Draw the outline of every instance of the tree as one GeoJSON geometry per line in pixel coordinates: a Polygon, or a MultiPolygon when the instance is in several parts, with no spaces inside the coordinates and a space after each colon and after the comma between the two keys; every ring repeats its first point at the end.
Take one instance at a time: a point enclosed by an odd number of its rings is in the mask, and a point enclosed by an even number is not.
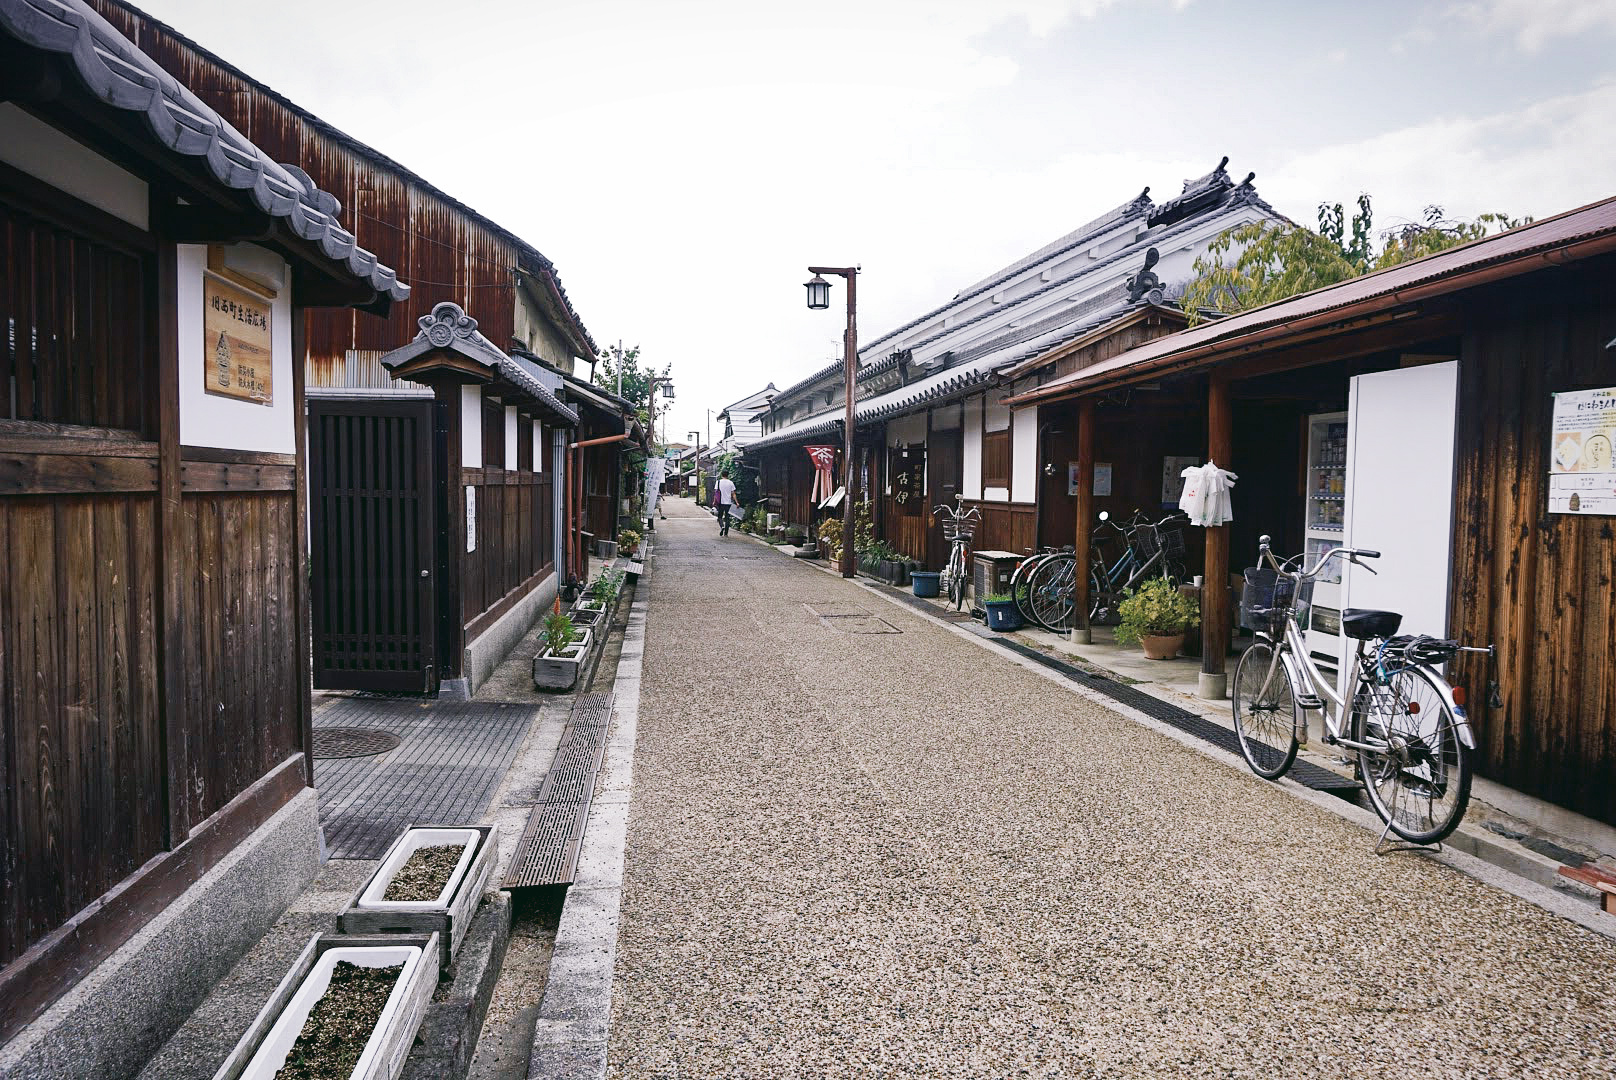
{"type": "Polygon", "coordinates": [[[658,371],[648,365],[642,366],[640,362],[640,347],[636,345],[631,347],[610,346],[603,350],[594,369],[593,380],[597,386],[620,395],[636,406],[638,419],[642,425],[650,426],[649,407],[652,378],[664,383],[671,377],[671,363],[658,371]],[[622,380],[619,389],[619,372],[622,380]]]}
{"type": "Polygon", "coordinates": [[[1193,326],[1208,308],[1227,314],[1248,310],[1529,223],[1531,218],[1516,219],[1497,213],[1482,214],[1473,221],[1446,219],[1441,206],[1427,206],[1421,222],[1404,224],[1382,231],[1380,253],[1374,251],[1371,196],[1361,193],[1349,222],[1342,203],[1318,205],[1319,230],[1264,221],[1224,230],[1194,263],[1194,275],[1180,301],[1193,326]],[[1224,259],[1238,244],[1239,252],[1231,264],[1224,259]]]}

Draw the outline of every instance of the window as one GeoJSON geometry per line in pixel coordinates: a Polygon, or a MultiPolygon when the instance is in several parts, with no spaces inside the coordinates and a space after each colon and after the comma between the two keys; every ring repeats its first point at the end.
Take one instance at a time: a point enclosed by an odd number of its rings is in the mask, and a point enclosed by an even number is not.
{"type": "Polygon", "coordinates": [[[984,488],[1009,488],[1011,475],[1011,431],[1007,428],[999,431],[984,433],[982,443],[982,483],[984,488]]]}
{"type": "Polygon", "coordinates": [[[531,472],[534,468],[533,437],[535,425],[533,418],[526,416],[519,416],[517,428],[518,433],[517,464],[519,470],[531,472]]]}
{"type": "Polygon", "coordinates": [[[503,468],[505,461],[505,412],[498,400],[484,398],[482,404],[482,427],[483,465],[485,469],[503,468]]]}

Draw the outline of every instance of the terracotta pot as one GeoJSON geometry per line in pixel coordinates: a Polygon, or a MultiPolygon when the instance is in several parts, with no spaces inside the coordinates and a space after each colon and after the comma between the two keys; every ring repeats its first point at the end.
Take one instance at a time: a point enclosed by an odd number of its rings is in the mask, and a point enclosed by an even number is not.
{"type": "Polygon", "coordinates": [[[1140,640],[1147,659],[1160,660],[1171,660],[1177,656],[1186,638],[1184,632],[1172,635],[1146,636],[1140,640]]]}

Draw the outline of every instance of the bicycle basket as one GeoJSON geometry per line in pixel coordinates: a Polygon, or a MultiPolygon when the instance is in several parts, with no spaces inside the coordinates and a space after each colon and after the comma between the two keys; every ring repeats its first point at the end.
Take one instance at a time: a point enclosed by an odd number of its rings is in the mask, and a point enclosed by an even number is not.
{"type": "Polygon", "coordinates": [[[1159,532],[1160,544],[1166,558],[1170,560],[1182,560],[1186,554],[1186,548],[1185,539],[1182,531],[1177,529],[1164,529],[1159,532]]]}
{"type": "Polygon", "coordinates": [[[1240,621],[1242,626],[1277,637],[1283,634],[1287,614],[1293,610],[1303,625],[1311,602],[1313,584],[1311,580],[1302,583],[1299,592],[1296,579],[1267,568],[1246,568],[1244,572],[1245,584],[1241,600],[1240,621]]]}
{"type": "Polygon", "coordinates": [[[1133,538],[1131,543],[1141,559],[1150,559],[1163,545],[1155,530],[1148,528],[1141,528],[1133,538]]]}

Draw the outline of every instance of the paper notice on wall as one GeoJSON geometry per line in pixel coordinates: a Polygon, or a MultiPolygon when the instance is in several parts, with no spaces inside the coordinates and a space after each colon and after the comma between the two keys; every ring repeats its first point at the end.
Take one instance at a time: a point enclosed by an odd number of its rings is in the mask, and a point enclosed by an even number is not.
{"type": "Polygon", "coordinates": [[[1613,446],[1616,442],[1616,387],[1555,393],[1551,428],[1549,491],[1549,511],[1553,513],[1606,515],[1616,516],[1616,466],[1613,462],[1613,446]]]}
{"type": "Polygon", "coordinates": [[[1112,492],[1112,463],[1097,463],[1094,465],[1093,496],[1109,496],[1112,492]]]}
{"type": "Polygon", "coordinates": [[[466,489],[466,551],[470,553],[476,551],[476,488],[469,485],[466,489]]]}

